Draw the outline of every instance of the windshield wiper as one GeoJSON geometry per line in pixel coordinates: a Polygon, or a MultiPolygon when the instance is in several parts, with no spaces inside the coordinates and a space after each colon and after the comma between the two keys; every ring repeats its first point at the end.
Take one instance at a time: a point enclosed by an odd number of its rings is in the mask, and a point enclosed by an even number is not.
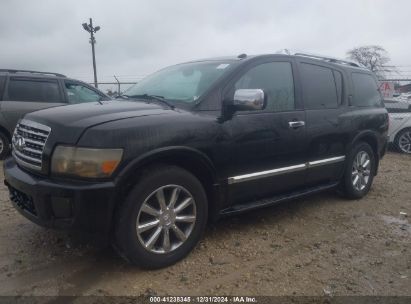
{"type": "Polygon", "coordinates": [[[131,97],[129,95],[125,95],[121,94],[119,96],[118,94],[115,98],[115,99],[119,98],[123,98],[127,99],[131,97]]]}
{"type": "Polygon", "coordinates": [[[127,97],[132,98],[150,100],[155,100],[163,103],[164,104],[165,104],[172,109],[176,108],[175,107],[175,106],[169,103],[163,96],[146,94],[143,94],[139,95],[134,95],[128,96],[127,94],[127,97]]]}

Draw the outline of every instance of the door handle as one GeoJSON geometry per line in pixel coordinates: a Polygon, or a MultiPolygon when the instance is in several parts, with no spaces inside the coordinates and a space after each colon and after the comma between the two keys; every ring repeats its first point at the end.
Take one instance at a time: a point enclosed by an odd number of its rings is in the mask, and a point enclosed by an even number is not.
{"type": "Polygon", "coordinates": [[[290,121],[289,123],[289,127],[294,129],[299,128],[305,126],[305,121],[290,121]]]}

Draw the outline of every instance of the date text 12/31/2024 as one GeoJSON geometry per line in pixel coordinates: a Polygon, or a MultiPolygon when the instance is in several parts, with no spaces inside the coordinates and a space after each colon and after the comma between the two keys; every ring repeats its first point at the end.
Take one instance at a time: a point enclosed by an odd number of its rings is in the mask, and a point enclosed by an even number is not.
{"type": "Polygon", "coordinates": [[[255,297],[241,296],[233,296],[229,297],[225,296],[198,296],[194,297],[184,296],[163,296],[165,297],[158,296],[154,296],[149,298],[150,303],[256,303],[257,301],[255,297]]]}

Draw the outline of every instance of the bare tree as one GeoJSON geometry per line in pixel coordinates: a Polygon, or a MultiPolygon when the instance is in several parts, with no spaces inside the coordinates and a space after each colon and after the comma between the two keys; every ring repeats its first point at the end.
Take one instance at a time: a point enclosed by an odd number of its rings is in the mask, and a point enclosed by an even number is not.
{"type": "Polygon", "coordinates": [[[396,71],[395,67],[386,65],[390,60],[388,53],[383,47],[375,45],[368,46],[363,46],[351,49],[347,53],[348,58],[357,62],[361,64],[369,69],[376,74],[378,78],[383,78],[387,72],[394,72],[396,71]]]}

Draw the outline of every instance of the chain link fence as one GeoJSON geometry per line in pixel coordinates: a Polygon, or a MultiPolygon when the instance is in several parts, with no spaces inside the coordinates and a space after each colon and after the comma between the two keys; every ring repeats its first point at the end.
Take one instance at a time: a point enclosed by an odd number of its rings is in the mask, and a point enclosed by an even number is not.
{"type": "MultiPolygon", "coordinates": [[[[98,89],[102,91],[111,97],[114,97],[120,95],[130,87],[138,82],[122,82],[118,81],[120,82],[98,82],[98,89]]],[[[94,83],[89,83],[89,84],[94,86],[94,83]]]]}

